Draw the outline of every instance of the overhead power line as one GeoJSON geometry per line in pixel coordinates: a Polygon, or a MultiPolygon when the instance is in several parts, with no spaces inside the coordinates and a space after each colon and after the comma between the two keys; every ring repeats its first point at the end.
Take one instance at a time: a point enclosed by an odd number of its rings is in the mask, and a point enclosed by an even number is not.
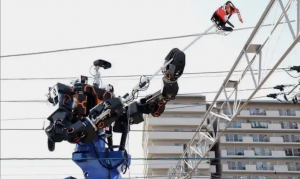
{"type": "MultiPolygon", "coordinates": [[[[27,118],[13,118],[1,119],[0,121],[10,121],[25,120],[43,120],[48,118],[46,117],[29,117],[27,118]]],[[[208,102],[207,103],[199,105],[184,105],[179,107],[167,108],[166,107],[167,111],[169,109],[179,109],[190,108],[194,107],[201,106],[209,105],[210,104],[208,103],[212,101],[206,101],[204,102],[208,102]]],[[[267,97],[268,96],[260,96],[258,97],[253,98],[256,99],[267,97]]],[[[264,88],[267,89],[272,89],[270,88],[264,88]]],[[[251,89],[247,89],[245,90],[249,90],[251,89]]]]}
{"type": "MultiPolygon", "coordinates": [[[[22,176],[64,176],[62,175],[67,176],[69,175],[74,176],[83,176],[83,174],[55,174],[51,173],[53,174],[8,174],[0,175],[1,176],[9,177],[22,176]]],[[[169,176],[167,175],[157,175],[151,176],[151,175],[149,176],[140,176],[124,177],[121,178],[125,179],[147,179],[151,178],[152,179],[166,178],[169,176]]],[[[228,178],[220,178],[220,176],[212,174],[210,175],[205,175],[197,176],[193,176],[193,178],[202,179],[230,179],[228,178]]],[[[142,175],[145,173],[132,173],[135,175],[142,175]]]]}
{"type": "MultiPolygon", "coordinates": [[[[0,158],[0,160],[4,161],[11,160],[74,160],[71,158],[44,158],[40,157],[42,158],[0,158]]],[[[269,159],[273,160],[284,159],[284,160],[289,159],[300,159],[300,157],[291,156],[281,157],[280,157],[261,156],[257,157],[243,157],[243,159],[254,159],[252,160],[259,159],[269,159]]],[[[146,161],[151,160],[181,160],[181,158],[179,157],[156,157],[152,157],[148,158],[144,157],[138,158],[139,157],[134,157],[130,159],[133,160],[142,160],[146,161]]],[[[204,157],[188,157],[184,159],[193,160],[197,160],[201,159],[210,160],[218,160],[234,159],[238,159],[235,157],[218,157],[214,158],[208,157],[202,158],[204,157]]],[[[82,158],[79,160],[93,160],[108,159],[113,160],[122,159],[124,158],[106,158],[102,157],[104,158],[82,158]]]]}
{"type": "MultiPolygon", "coordinates": [[[[11,103],[32,103],[30,102],[35,103],[45,103],[48,101],[44,100],[4,100],[0,101],[0,102],[11,103]]],[[[213,94],[218,92],[216,91],[206,91],[208,92],[192,93],[187,93],[177,94],[183,96],[185,95],[189,96],[187,95],[196,95],[209,94],[213,94]]],[[[237,91],[240,91],[238,92],[245,91],[251,91],[255,89],[242,89],[237,91]]],[[[261,88],[260,90],[272,89],[275,87],[264,87],[266,88],[261,88]]],[[[167,108],[170,109],[176,109],[177,107],[175,108],[167,108]]],[[[146,97],[144,96],[138,96],[141,97],[146,97]]],[[[211,101],[205,101],[208,102],[213,102],[211,101]]],[[[179,107],[177,108],[181,108],[183,107],[179,107]]],[[[226,91],[229,92],[231,91],[226,91]]],[[[264,95],[263,97],[265,97],[264,95]]],[[[259,98],[261,98],[260,96],[259,98]]]]}
{"type": "MultiPolygon", "coordinates": [[[[154,132],[171,133],[187,133],[204,132],[210,132],[206,130],[200,131],[194,131],[178,131],[160,130],[130,130],[130,132],[154,132]]],[[[32,129],[20,129],[22,128],[16,129],[1,129],[0,127],[0,131],[43,131],[45,130],[40,128],[32,129]]],[[[229,130],[234,130],[233,134],[234,133],[239,132],[243,132],[246,130],[239,127],[240,131],[237,131],[237,128],[230,128],[228,129],[225,131],[231,133],[233,132],[229,130]]],[[[279,130],[275,132],[281,134],[293,134],[296,132],[294,131],[279,131],[279,130]]],[[[274,131],[273,131],[263,130],[265,131],[260,131],[261,134],[274,133],[274,131]]],[[[225,130],[216,130],[218,131],[213,131],[216,132],[224,132],[225,130]]],[[[254,130],[252,129],[251,129],[252,131],[254,130]]],[[[184,118],[183,120],[185,120],[184,118]]]]}
{"type": "MultiPolygon", "coordinates": [[[[2,58],[16,57],[21,56],[38,55],[42,54],[55,53],[69,51],[85,50],[90,49],[107,47],[116,46],[126,45],[140,43],[155,41],[169,40],[174,39],[192,37],[201,35],[199,34],[191,34],[189,35],[185,35],[169,37],[157,38],[141,40],[133,41],[118,43],[109,44],[93,46],[83,47],[76,48],[72,48],[56,50],[45,51],[28,53],[19,54],[15,54],[0,56],[2,58]]],[[[247,30],[255,28],[255,26],[251,26],[253,27],[249,27],[234,29],[234,31],[238,31],[247,30]]],[[[216,33],[218,32],[208,32],[210,33],[206,33],[206,35],[218,34],[216,33]]],[[[274,24],[267,24],[260,26],[263,27],[271,26],[274,24]]],[[[281,22],[283,23],[279,23],[279,24],[283,24],[287,22],[281,22]]],[[[295,20],[293,20],[289,22],[295,22],[295,20]]]]}
{"type": "MultiPolygon", "coordinates": [[[[2,81],[22,80],[54,80],[69,79],[73,79],[77,77],[37,77],[35,78],[1,78],[2,81]]],[[[184,73],[183,76],[184,77],[187,75],[195,75],[212,74],[218,74],[227,73],[230,71],[209,71],[207,72],[198,72],[184,73]]],[[[133,75],[121,75],[105,76],[101,76],[102,79],[109,78],[126,78],[137,77],[144,76],[148,77],[153,75],[141,75],[135,74],[133,75]]],[[[237,73],[240,72],[244,72],[244,70],[237,70],[233,72],[237,73]]],[[[275,70],[284,70],[289,68],[278,68],[275,70]]],[[[156,76],[163,76],[163,74],[159,74],[156,76]]],[[[257,69],[253,69],[252,71],[258,71],[257,69]]],[[[266,69],[264,70],[268,71],[271,69],[266,69]]],[[[200,77],[202,76],[198,76],[196,77],[200,77]]],[[[92,78],[94,77],[90,77],[88,78],[92,78]]],[[[215,76],[210,76],[213,77],[215,76]]],[[[207,77],[206,75],[205,77],[207,77]]]]}

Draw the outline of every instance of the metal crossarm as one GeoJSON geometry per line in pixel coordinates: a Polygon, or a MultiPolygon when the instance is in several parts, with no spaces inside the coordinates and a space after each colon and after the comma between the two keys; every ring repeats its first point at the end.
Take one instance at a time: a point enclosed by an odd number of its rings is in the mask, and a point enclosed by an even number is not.
{"type": "MultiPolygon", "coordinates": [[[[293,39],[293,41],[290,46],[276,62],[276,63],[265,77],[262,77],[261,71],[262,73],[261,64],[262,64],[261,51],[280,22],[284,18],[288,21],[287,13],[293,1],[291,0],[287,3],[286,7],[284,8],[281,0],[278,0],[283,12],[274,26],[270,34],[262,44],[251,44],[251,43],[274,4],[277,0],[271,0],[262,15],[247,41],[243,47],[238,57],[224,81],[210,106],[204,116],[194,135],[187,146],[176,166],[170,170],[169,178],[190,178],[197,172],[199,164],[203,162],[203,160],[208,160],[208,156],[210,151],[218,141],[232,121],[237,117],[240,112],[255,95],[273,73],[274,71],[297,44],[300,39],[299,32],[293,39]],[[250,71],[255,88],[245,100],[238,97],[238,90],[243,78],[248,71],[250,71]],[[239,80],[235,81],[231,80],[233,72],[241,61],[243,56],[245,56],[247,65],[239,80]],[[223,131],[212,133],[212,124],[216,124],[218,126],[214,126],[214,130],[219,128],[219,117],[228,121],[223,131]],[[260,56],[259,61],[259,66],[258,75],[254,76],[252,69],[252,65],[256,58],[256,56],[260,56]],[[222,92],[223,92],[226,98],[221,107],[217,108],[214,107],[216,104],[222,92]],[[227,115],[222,112],[222,109],[224,105],[228,108],[229,114],[227,115]],[[233,91],[229,94],[227,94],[228,88],[233,88],[233,91]],[[252,60],[248,59],[250,54],[254,54],[252,60]],[[231,107],[229,103],[233,97],[233,106],[231,107]],[[206,122],[209,124],[205,129],[203,124],[206,122]],[[184,165],[188,166],[188,170],[184,170],[184,165]],[[204,128],[207,132],[204,132],[204,128]]],[[[290,29],[292,36],[294,32],[290,29]]]]}

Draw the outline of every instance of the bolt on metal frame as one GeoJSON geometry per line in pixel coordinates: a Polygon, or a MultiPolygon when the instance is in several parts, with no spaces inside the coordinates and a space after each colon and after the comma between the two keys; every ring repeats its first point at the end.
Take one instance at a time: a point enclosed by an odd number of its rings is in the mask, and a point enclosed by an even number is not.
{"type": "MultiPolygon", "coordinates": [[[[299,31],[299,4],[300,0],[297,0],[297,4],[298,8],[297,13],[297,35],[295,35],[288,17],[287,16],[287,12],[290,8],[291,4],[294,0],[290,0],[284,9],[282,0],[277,0],[281,8],[283,12],[274,26],[271,32],[271,35],[284,16],[294,40],[265,77],[261,75],[262,70],[261,65],[262,60],[261,55],[261,51],[270,37],[267,38],[262,45],[256,45],[251,43],[274,4],[276,0],[270,0],[270,1],[258,22],[244,46],[226,78],[221,86],[212,103],[205,114],[193,137],[188,144],[185,150],[181,156],[175,168],[170,169],[169,179],[177,177],[184,178],[192,178],[193,175],[198,172],[198,166],[202,161],[207,159],[209,152],[214,146],[230,124],[232,120],[234,120],[240,112],[248,103],[273,73],[274,71],[292,50],[300,40],[299,31]],[[241,103],[242,99],[238,98],[238,87],[243,78],[248,71],[250,71],[255,88],[249,97],[241,103]],[[224,130],[212,135],[208,132],[202,132],[204,128],[204,123],[209,120],[208,124],[212,124],[216,121],[219,126],[219,117],[228,121],[228,122],[224,129],[224,130]],[[245,56],[248,64],[243,73],[238,81],[232,81],[230,79],[234,71],[240,62],[243,56],[245,56]],[[223,91],[226,98],[226,100],[216,112],[214,107],[219,97],[223,91]],[[258,77],[255,77],[251,67],[257,56],[259,56],[259,64],[258,77]],[[226,116],[221,110],[225,104],[226,105],[230,114],[226,116]],[[229,104],[229,100],[234,94],[234,101],[233,108],[232,110],[229,104]],[[248,53],[253,53],[255,54],[251,61],[249,60],[248,53]],[[226,94],[229,87],[234,89],[230,95],[226,94]],[[184,165],[188,166],[188,172],[185,172],[184,165]]],[[[213,126],[209,125],[206,129],[208,131],[213,126]]],[[[217,125],[217,130],[220,128],[217,125]]]]}

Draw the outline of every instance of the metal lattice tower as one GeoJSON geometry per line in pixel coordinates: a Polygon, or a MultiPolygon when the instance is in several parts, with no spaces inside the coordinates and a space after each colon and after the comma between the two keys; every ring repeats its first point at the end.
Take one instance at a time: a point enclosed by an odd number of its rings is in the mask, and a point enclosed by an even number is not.
{"type": "Polygon", "coordinates": [[[190,178],[197,173],[198,165],[206,160],[210,151],[214,146],[227,128],[240,112],[256,94],[269,78],[275,70],[298,43],[300,39],[299,33],[300,29],[300,22],[299,24],[300,16],[300,0],[289,0],[285,7],[284,6],[282,0],[271,0],[270,1],[241,51],[238,57],[234,63],[229,73],[225,79],[214,99],[204,116],[194,135],[187,146],[176,166],[170,170],[169,179],[182,178],[190,178]],[[290,45],[276,62],[268,73],[263,78],[262,73],[263,69],[261,64],[266,60],[261,57],[262,50],[283,18],[286,22],[293,38],[293,41],[290,45]],[[274,5],[276,1],[282,10],[282,13],[278,20],[274,25],[271,32],[262,44],[251,44],[251,43],[274,5]],[[250,70],[255,89],[251,91],[249,96],[241,103],[242,99],[239,97],[238,92],[239,87],[245,75],[250,70]],[[291,6],[295,1],[297,5],[297,17],[296,24],[297,24],[296,33],[293,29],[289,18],[287,14],[291,6]],[[239,80],[231,80],[232,75],[241,61],[243,57],[245,57],[247,64],[239,80]],[[223,92],[226,98],[225,101],[217,111],[214,107],[219,98],[223,92]],[[205,129],[212,132],[203,132],[205,122],[210,124],[214,123],[218,124],[216,128],[218,132],[213,133],[212,126],[211,124],[205,129]],[[225,126],[224,130],[220,131],[218,126],[219,124],[219,118],[225,119],[228,122],[225,126]],[[258,59],[258,75],[255,77],[252,67],[255,60],[258,59]],[[225,104],[231,114],[226,116],[221,110],[225,104]],[[234,102],[232,109],[228,103],[233,100],[234,102]],[[188,166],[188,170],[186,173],[184,166],[188,166]],[[250,61],[250,55],[254,56],[250,61]],[[232,92],[228,93],[231,88],[232,92]]]}

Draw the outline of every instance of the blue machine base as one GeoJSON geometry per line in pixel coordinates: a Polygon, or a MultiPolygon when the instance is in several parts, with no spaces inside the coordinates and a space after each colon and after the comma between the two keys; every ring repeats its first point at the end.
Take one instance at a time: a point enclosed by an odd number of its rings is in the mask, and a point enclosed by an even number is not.
{"type": "MultiPolygon", "coordinates": [[[[100,138],[92,143],[84,144],[76,144],[76,148],[74,154],[73,152],[72,160],[82,169],[85,179],[122,179],[120,173],[126,171],[129,166],[131,162],[131,156],[125,151],[109,151],[105,148],[105,144],[100,138]]],[[[72,177],[68,177],[64,179],[77,179],[72,177]]],[[[118,148],[118,146],[114,146],[114,148],[118,148]]]]}

